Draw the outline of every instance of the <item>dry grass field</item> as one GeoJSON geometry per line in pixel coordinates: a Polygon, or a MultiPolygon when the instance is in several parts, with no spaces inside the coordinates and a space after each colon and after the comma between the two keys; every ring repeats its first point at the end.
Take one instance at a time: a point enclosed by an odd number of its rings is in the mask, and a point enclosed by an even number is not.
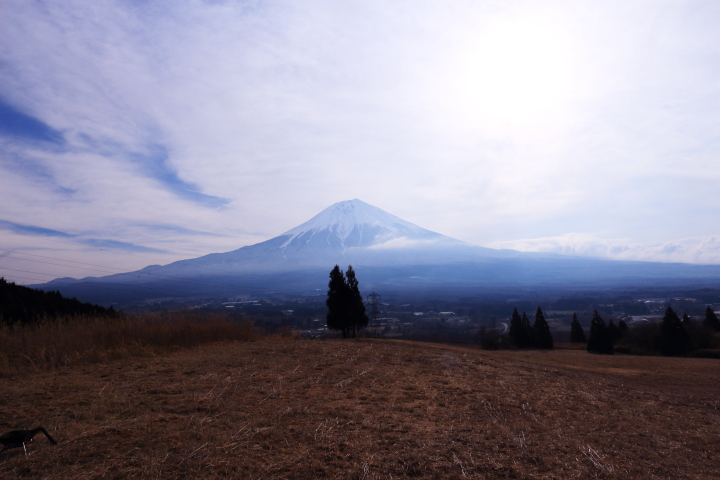
{"type": "Polygon", "coordinates": [[[0,478],[246,478],[250,479],[495,478],[718,478],[720,467],[720,364],[719,360],[590,355],[578,350],[488,352],[471,348],[394,341],[270,339],[247,343],[216,343],[143,358],[131,357],[93,365],[77,365],[0,379],[0,432],[43,425],[60,444],[52,447],[41,435],[26,458],[18,449],[10,459],[0,458],[0,478]]]}

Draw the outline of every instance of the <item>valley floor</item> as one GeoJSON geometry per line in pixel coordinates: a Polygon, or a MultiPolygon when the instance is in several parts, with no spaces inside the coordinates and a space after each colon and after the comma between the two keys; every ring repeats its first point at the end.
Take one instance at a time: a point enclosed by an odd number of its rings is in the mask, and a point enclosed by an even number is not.
{"type": "Polygon", "coordinates": [[[463,347],[383,340],[267,340],[253,343],[215,344],[169,354],[0,379],[0,432],[43,425],[60,444],[54,448],[40,435],[27,458],[18,449],[10,459],[0,458],[0,478],[243,478],[264,479],[357,478],[716,478],[720,468],[720,362],[716,360],[592,355],[577,350],[488,352],[463,347]]]}

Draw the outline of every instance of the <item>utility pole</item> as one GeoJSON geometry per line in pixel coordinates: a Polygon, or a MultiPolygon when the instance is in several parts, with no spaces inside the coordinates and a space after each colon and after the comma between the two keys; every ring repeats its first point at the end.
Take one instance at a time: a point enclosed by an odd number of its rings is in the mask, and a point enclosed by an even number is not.
{"type": "Polygon", "coordinates": [[[378,308],[379,301],[381,300],[381,296],[373,291],[372,293],[367,296],[367,300],[371,308],[371,315],[373,322],[373,327],[378,325],[377,319],[379,315],[378,308]]]}

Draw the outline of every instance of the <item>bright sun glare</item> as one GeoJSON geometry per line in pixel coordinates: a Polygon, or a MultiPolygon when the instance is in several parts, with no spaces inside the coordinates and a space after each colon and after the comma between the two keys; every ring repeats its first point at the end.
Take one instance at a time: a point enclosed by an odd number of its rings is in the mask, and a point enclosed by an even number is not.
{"type": "Polygon", "coordinates": [[[515,18],[487,25],[467,50],[458,56],[454,63],[451,93],[468,120],[486,123],[516,124],[536,121],[551,115],[563,105],[571,93],[571,59],[573,46],[570,38],[554,23],[533,18],[521,19],[515,18]]]}

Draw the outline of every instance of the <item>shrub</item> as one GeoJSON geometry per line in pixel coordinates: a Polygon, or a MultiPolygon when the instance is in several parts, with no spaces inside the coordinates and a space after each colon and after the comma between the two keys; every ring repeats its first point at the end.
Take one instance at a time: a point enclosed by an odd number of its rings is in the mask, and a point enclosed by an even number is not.
{"type": "Polygon", "coordinates": [[[500,334],[496,329],[483,326],[480,329],[477,334],[481,348],[488,350],[506,349],[510,347],[510,341],[507,335],[500,334]]]}
{"type": "Polygon", "coordinates": [[[639,355],[658,355],[660,351],[660,328],[658,323],[646,323],[637,326],[633,326],[615,347],[615,351],[619,353],[623,353],[639,355]]]}

